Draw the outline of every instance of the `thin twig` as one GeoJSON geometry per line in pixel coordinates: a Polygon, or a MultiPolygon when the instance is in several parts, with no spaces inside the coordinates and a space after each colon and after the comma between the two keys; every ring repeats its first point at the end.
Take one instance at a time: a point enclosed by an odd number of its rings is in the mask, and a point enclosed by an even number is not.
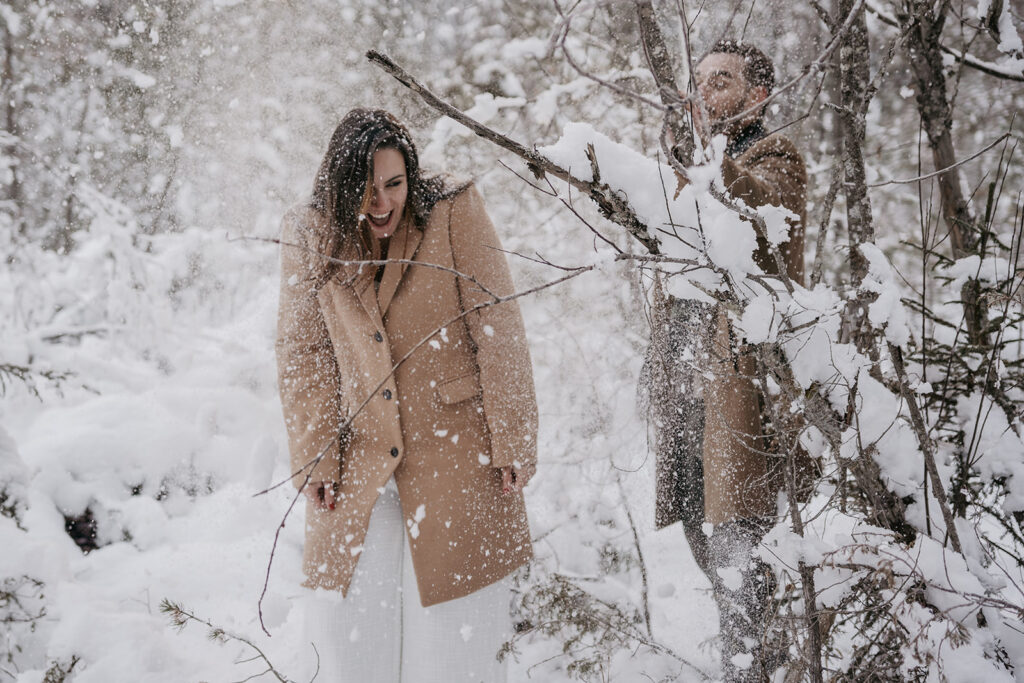
{"type": "Polygon", "coordinates": [[[173,625],[180,630],[184,628],[189,622],[195,622],[206,626],[211,629],[209,634],[212,639],[220,641],[225,640],[234,640],[244,644],[253,650],[256,654],[255,658],[262,660],[268,668],[259,675],[270,673],[281,683],[292,683],[289,679],[285,678],[275,667],[263,650],[249,639],[216,626],[208,620],[202,618],[187,610],[182,606],[164,598],[160,606],[160,611],[168,615],[173,625]]]}
{"type": "Polygon", "coordinates": [[[824,248],[835,200],[842,182],[843,172],[842,164],[836,163],[833,168],[832,178],[823,203],[822,217],[819,226],[819,230],[816,237],[815,252],[810,283],[812,289],[821,282],[824,256],[824,248]]]}
{"type": "MultiPolygon", "coordinates": [[[[448,266],[410,259],[391,258],[381,259],[369,259],[349,260],[325,257],[324,261],[332,264],[346,266],[386,266],[393,263],[397,264],[412,265],[435,269],[452,274],[462,279],[468,280],[478,287],[480,291],[495,299],[500,298],[484,286],[476,277],[456,270],[448,266]]],[[[274,244],[281,246],[300,249],[319,257],[321,256],[318,252],[304,245],[292,243],[286,243],[277,238],[253,236],[234,237],[230,240],[256,241],[274,244]]]]}
{"type": "Polygon", "coordinates": [[[907,376],[901,349],[888,341],[889,354],[896,372],[901,394],[909,409],[912,426],[917,436],[924,457],[926,469],[932,481],[933,493],[940,508],[946,527],[946,531],[954,551],[962,554],[962,547],[954,518],[945,493],[945,489],[938,471],[934,453],[933,443],[928,434],[928,430],[907,376]]]}
{"type": "Polygon", "coordinates": [[[552,43],[560,48],[568,64],[581,76],[626,97],[636,100],[658,110],[665,110],[665,106],[639,93],[621,86],[613,82],[595,75],[582,68],[573,57],[566,43],[572,19],[572,13],[564,14],[556,2],[556,7],[563,19],[556,32],[552,43]]]}
{"type": "Polygon", "coordinates": [[[1007,132],[982,149],[967,157],[941,169],[934,171],[930,173],[911,178],[903,179],[892,179],[877,183],[868,184],[867,187],[872,188],[884,186],[892,184],[908,184],[922,181],[940,175],[969,162],[982,155],[1006,139],[1012,137],[1012,133],[1007,132]]]}
{"type": "Polygon", "coordinates": [[[647,636],[653,639],[649,601],[649,590],[647,569],[642,550],[636,525],[632,515],[626,494],[620,478],[616,477],[622,503],[632,534],[637,555],[638,563],[641,575],[641,599],[647,636]]]}

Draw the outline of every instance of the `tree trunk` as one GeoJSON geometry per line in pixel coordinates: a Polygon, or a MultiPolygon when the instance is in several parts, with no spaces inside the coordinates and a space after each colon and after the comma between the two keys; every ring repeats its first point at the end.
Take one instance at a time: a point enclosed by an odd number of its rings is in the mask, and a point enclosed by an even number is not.
{"type": "MultiPolygon", "coordinates": [[[[874,234],[870,203],[867,193],[863,148],[866,125],[865,117],[867,105],[866,95],[870,78],[870,61],[869,44],[863,6],[840,42],[840,96],[842,131],[842,161],[844,173],[852,285],[858,287],[867,273],[868,266],[859,249],[859,245],[874,241],[874,234]]],[[[839,0],[836,27],[843,24],[855,5],[854,0],[839,0]]]]}
{"type": "Polygon", "coordinates": [[[680,96],[670,53],[657,21],[652,2],[648,0],[637,0],[636,4],[641,41],[650,70],[658,87],[661,102],[670,108],[666,114],[666,122],[675,140],[682,149],[683,162],[686,166],[692,163],[693,143],[691,131],[685,129],[678,107],[680,96]]]}
{"type": "MultiPolygon", "coordinates": [[[[863,6],[840,41],[840,86],[843,189],[846,199],[852,288],[858,289],[868,271],[868,263],[859,250],[860,245],[874,241],[873,217],[867,189],[863,147],[865,138],[870,74],[870,49],[863,6]]],[[[869,451],[858,453],[856,460],[846,463],[866,500],[866,515],[873,523],[892,530],[906,540],[912,539],[916,533],[906,519],[904,502],[883,483],[878,465],[869,451]]],[[[873,297],[868,293],[854,293],[850,299],[843,317],[842,339],[846,342],[854,341],[861,352],[877,361],[879,355],[876,346],[877,331],[872,328],[867,318],[867,309],[873,297]]],[[[832,25],[838,28],[845,23],[855,4],[854,0],[838,0],[838,13],[832,25]]],[[[846,421],[853,423],[852,405],[846,421]]],[[[879,371],[876,363],[873,375],[879,371]]]]}
{"type": "MultiPolygon", "coordinates": [[[[16,100],[13,89],[14,77],[13,59],[14,55],[14,38],[5,19],[0,14],[0,34],[2,34],[4,48],[2,72],[0,72],[0,82],[3,86],[0,93],[4,100],[4,129],[12,138],[18,135],[16,100]]],[[[8,185],[5,199],[9,200],[13,206],[13,217],[16,233],[20,235],[24,234],[25,224],[22,219],[20,206],[22,194],[21,188],[18,150],[16,145],[13,141],[5,146],[4,153],[14,161],[11,171],[11,181],[8,185]]]]}
{"type": "MultiPolygon", "coordinates": [[[[839,53],[840,73],[840,115],[842,146],[843,188],[845,196],[849,245],[848,261],[850,269],[852,294],[848,300],[844,314],[841,335],[842,342],[854,342],[860,352],[877,361],[878,353],[874,345],[874,332],[868,322],[868,307],[873,297],[868,292],[857,292],[868,271],[868,264],[860,249],[860,245],[874,241],[872,211],[867,192],[865,165],[863,156],[870,75],[870,50],[863,6],[852,20],[847,31],[841,38],[839,53]]],[[[854,0],[838,0],[838,13],[833,24],[837,31],[845,24],[855,5],[854,0]]]]}
{"type": "MultiPolygon", "coordinates": [[[[938,175],[942,216],[950,235],[953,257],[957,259],[978,253],[979,242],[976,221],[963,194],[959,167],[951,168],[957,161],[951,134],[952,121],[950,104],[948,100],[940,44],[948,3],[944,2],[934,10],[930,2],[908,0],[899,16],[901,27],[907,36],[907,50],[916,85],[916,100],[923,127],[926,133],[935,169],[949,169],[938,175]]],[[[980,296],[980,288],[977,280],[971,279],[966,282],[961,292],[968,338],[972,344],[986,345],[987,307],[980,296]]]]}

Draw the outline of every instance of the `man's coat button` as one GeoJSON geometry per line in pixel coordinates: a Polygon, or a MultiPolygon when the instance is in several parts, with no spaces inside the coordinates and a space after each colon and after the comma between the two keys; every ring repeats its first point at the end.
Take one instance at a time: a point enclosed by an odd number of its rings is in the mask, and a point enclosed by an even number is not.
{"type": "Polygon", "coordinates": [[[398,457],[399,453],[399,449],[396,447],[392,447],[390,451],[390,455],[393,457],[398,457]]]}
{"type": "Polygon", "coordinates": [[[376,331],[373,338],[377,342],[381,342],[383,341],[383,337],[380,331],[376,331]]]}

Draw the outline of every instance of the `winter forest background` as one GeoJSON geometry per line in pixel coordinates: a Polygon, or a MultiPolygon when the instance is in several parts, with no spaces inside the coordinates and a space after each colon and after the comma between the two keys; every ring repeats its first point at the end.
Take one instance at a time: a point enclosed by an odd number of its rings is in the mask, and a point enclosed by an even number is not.
{"type": "Polygon", "coordinates": [[[0,682],[307,680],[317,658],[299,629],[301,510],[286,521],[269,577],[262,632],[257,610],[274,536],[292,494],[291,486],[253,496],[288,475],[273,359],[280,217],[307,194],[331,130],[351,106],[383,106],[410,123],[428,167],[478,179],[522,290],[571,274],[573,278],[521,299],[533,354],[541,416],[541,469],[527,493],[538,560],[521,576],[512,610],[522,629],[511,646],[511,680],[698,681],[715,679],[716,608],[678,526],[653,533],[653,446],[636,384],[658,309],[651,292],[655,269],[670,292],[697,298],[719,289],[758,356],[761,385],[799,426],[793,436],[823,463],[815,495],[799,505],[780,499],[780,521],[760,550],[779,575],[776,629],[791,645],[788,680],[1024,681],[1024,480],[1021,251],[1024,175],[1021,159],[1024,6],[1017,0],[656,1],[656,18],[682,88],[688,61],[721,37],[745,37],[773,57],[783,93],[770,104],[769,130],[785,126],[808,163],[807,287],[749,286],[755,267],[743,249],[756,229],[714,198],[707,180],[670,202],[674,181],[659,141],[666,112],[647,61],[636,2],[269,0],[6,0],[0,7],[0,618],[0,682]],[[439,97],[574,174],[575,188],[552,174],[538,180],[523,161],[439,114],[364,56],[368,48],[384,52],[439,97]],[[670,220],[693,232],[698,207],[710,241],[688,244],[655,230],[670,220]],[[661,238],[657,256],[627,233],[639,224],[661,238]],[[604,214],[586,195],[608,198],[604,214]]]}

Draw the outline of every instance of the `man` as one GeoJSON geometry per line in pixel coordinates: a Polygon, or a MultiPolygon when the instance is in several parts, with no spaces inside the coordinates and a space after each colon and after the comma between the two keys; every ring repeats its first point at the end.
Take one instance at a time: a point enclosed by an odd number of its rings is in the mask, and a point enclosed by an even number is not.
{"type": "MultiPolygon", "coordinates": [[[[770,570],[751,553],[774,520],[783,453],[772,453],[775,435],[786,428],[762,418],[763,401],[752,380],[756,375],[756,360],[737,337],[724,312],[669,298],[666,307],[668,337],[652,355],[653,365],[662,367],[652,380],[668,380],[670,400],[659,412],[658,471],[656,522],[659,528],[680,520],[696,561],[710,580],[720,612],[720,635],[723,673],[727,681],[758,681],[772,673],[772,664],[761,650],[773,582],[770,570]],[[686,364],[696,365],[703,375],[702,398],[677,378],[687,373],[673,370],[686,364]]],[[[790,225],[789,239],[779,247],[789,278],[802,282],[806,176],[803,159],[790,140],[766,133],[763,104],[774,87],[773,64],[759,49],[747,44],[720,40],[699,62],[694,74],[703,108],[691,107],[693,124],[705,142],[718,133],[728,138],[721,172],[727,193],[752,208],[768,205],[784,206],[800,219],[790,225]]],[[[755,261],[767,274],[780,274],[767,242],[759,233],[755,261]]]]}

